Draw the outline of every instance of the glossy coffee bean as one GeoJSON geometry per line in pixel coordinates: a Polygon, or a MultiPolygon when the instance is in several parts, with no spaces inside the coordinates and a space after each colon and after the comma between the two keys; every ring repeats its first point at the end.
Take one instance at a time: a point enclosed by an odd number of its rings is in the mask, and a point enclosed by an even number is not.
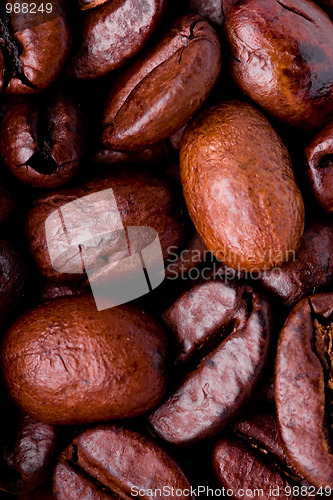
{"type": "Polygon", "coordinates": [[[79,8],[82,10],[86,10],[100,6],[109,1],[110,0],[77,0],[78,2],[79,8]]]}
{"type": "MultiPolygon", "coordinates": [[[[81,197],[108,189],[113,189],[122,222],[125,226],[150,226],[158,231],[164,258],[168,258],[170,250],[181,247],[184,237],[184,230],[181,209],[172,183],[164,178],[157,178],[151,174],[138,169],[123,169],[117,173],[111,173],[87,183],[78,188],[61,190],[45,196],[35,201],[27,218],[27,234],[32,254],[41,273],[46,277],[72,281],[77,275],[61,273],[53,269],[51,263],[45,236],[45,221],[52,212],[66,204],[81,197]]],[[[95,262],[98,257],[104,254],[106,258],[112,254],[109,244],[94,246],[89,256],[91,262],[95,262]]],[[[50,234],[52,241],[60,246],[58,225],[56,224],[50,234]]],[[[73,248],[67,256],[73,257],[73,248]]],[[[112,228],[110,228],[110,239],[112,235],[112,228]]],[[[96,212],[98,207],[96,202],[95,206],[96,212]]]]}
{"type": "Polygon", "coordinates": [[[318,134],[310,143],[305,151],[305,155],[308,167],[307,171],[310,188],[314,196],[320,205],[326,212],[331,213],[333,212],[333,134],[333,123],[331,123],[318,134]]]}
{"type": "Polygon", "coordinates": [[[302,197],[295,180],[289,155],[280,138],[263,115],[251,105],[236,101],[231,101],[213,107],[203,112],[189,125],[182,139],[180,158],[181,175],[185,199],[190,216],[198,232],[209,250],[222,261],[231,268],[248,270],[270,268],[280,265],[288,259],[290,251],[297,251],[303,234],[304,220],[304,209],[302,197]]]}
{"type": "MultiPolygon", "coordinates": [[[[146,437],[122,427],[110,426],[100,426],[84,432],[74,439],[61,455],[54,471],[53,490],[56,500],[73,500],[79,498],[85,498],[102,500],[112,498],[134,498],[141,491],[140,497],[147,499],[152,496],[149,492],[165,487],[184,492],[184,494],[176,494],[179,499],[193,498],[190,492],[191,485],[181,469],[174,461],[162,448],[146,437]],[[147,493],[143,495],[143,491],[147,493]]],[[[157,498],[175,497],[175,495],[162,495],[157,498]]]]}
{"type": "Polygon", "coordinates": [[[86,133],[83,114],[78,105],[72,100],[60,93],[50,99],[32,96],[24,96],[11,100],[4,115],[0,129],[1,140],[0,145],[1,155],[6,165],[16,177],[25,183],[37,187],[55,187],[63,185],[73,178],[78,172],[84,155],[86,133]]]}
{"type": "Polygon", "coordinates": [[[220,282],[208,281],[181,296],[176,302],[164,315],[164,319],[176,334],[176,340],[180,349],[178,358],[187,360],[189,355],[195,354],[199,361],[195,358],[194,366],[167,399],[149,418],[150,425],[157,435],[174,444],[190,444],[209,437],[215,434],[234,419],[254,393],[266,365],[271,335],[271,318],[270,307],[266,299],[249,287],[237,284],[226,286],[220,282]]]}
{"type": "Polygon", "coordinates": [[[292,256],[288,262],[284,264],[279,268],[262,272],[260,277],[260,281],[267,290],[276,296],[287,306],[294,306],[302,299],[309,295],[329,287],[333,285],[333,225],[326,223],[315,223],[306,227],[301,245],[298,251],[292,256]]]}
{"type": "Polygon", "coordinates": [[[56,451],[59,438],[59,431],[53,426],[43,423],[37,421],[28,415],[16,411],[14,415],[10,414],[5,416],[6,425],[1,429],[0,436],[0,448],[1,452],[0,465],[0,489],[13,494],[19,494],[28,492],[33,490],[43,483],[51,473],[51,466],[56,451]]]}
{"type": "Polygon", "coordinates": [[[50,281],[41,289],[39,297],[41,302],[52,300],[61,297],[70,296],[70,297],[74,296],[78,296],[82,294],[82,290],[74,285],[71,286],[60,283],[50,281]]]}
{"type": "Polygon", "coordinates": [[[98,7],[84,12],[78,20],[79,24],[79,31],[71,58],[68,67],[69,75],[79,79],[90,79],[102,76],[111,71],[123,65],[128,59],[132,57],[143,47],[157,27],[162,15],[166,0],[118,0],[109,1],[98,7]]]}
{"type": "Polygon", "coordinates": [[[333,487],[333,458],[331,445],[332,435],[332,393],[333,389],[332,368],[333,364],[332,339],[333,326],[332,322],[333,304],[333,294],[323,294],[314,295],[301,301],[291,312],[284,326],[279,338],[275,370],[275,396],[279,426],[287,454],[290,459],[307,480],[318,488],[333,487]]]}
{"type": "Polygon", "coordinates": [[[34,7],[28,8],[29,12],[24,12],[23,2],[17,2],[18,10],[14,8],[14,2],[9,2],[12,7],[11,13],[7,13],[7,5],[4,1],[0,7],[0,91],[12,94],[32,93],[42,90],[50,86],[59,75],[67,59],[71,45],[71,40],[68,23],[63,8],[62,0],[53,0],[47,4],[52,12],[46,11],[46,5],[41,9],[42,2],[38,0],[34,7]]]}
{"type": "Polygon", "coordinates": [[[233,426],[234,435],[222,437],[214,448],[213,457],[213,466],[218,480],[225,488],[234,491],[233,499],[248,499],[253,498],[254,492],[265,500],[271,499],[274,495],[282,499],[298,499],[302,496],[293,494],[293,487],[298,485],[299,491],[302,485],[306,485],[290,463],[285,453],[277,428],[275,417],[272,411],[266,411],[247,414],[233,426]]]}
{"type": "Polygon", "coordinates": [[[316,128],[326,124],[333,118],[333,23],[325,13],[310,0],[247,0],[237,3],[227,17],[225,25],[225,30],[231,54],[231,69],[233,78],[246,94],[272,115],[290,125],[304,129],[316,128]]]}
{"type": "Polygon", "coordinates": [[[214,30],[204,19],[197,15],[188,15],[176,21],[156,45],[145,54],[119,78],[108,99],[104,114],[104,122],[103,143],[109,148],[124,151],[143,149],[168,137],[185,125],[206,100],[213,88],[219,75],[221,67],[221,50],[218,38],[214,30]]]}
{"type": "Polygon", "coordinates": [[[63,297],[46,303],[28,312],[16,321],[6,334],[1,351],[2,371],[11,396],[27,413],[42,421],[53,424],[76,424],[132,417],[148,412],[161,400],[165,389],[165,369],[166,343],[164,329],[146,313],[132,305],[98,311],[93,299],[89,297],[63,297]]]}
{"type": "Polygon", "coordinates": [[[11,316],[22,299],[26,288],[27,276],[26,266],[21,256],[5,240],[0,239],[0,327],[1,329],[11,316]]]}

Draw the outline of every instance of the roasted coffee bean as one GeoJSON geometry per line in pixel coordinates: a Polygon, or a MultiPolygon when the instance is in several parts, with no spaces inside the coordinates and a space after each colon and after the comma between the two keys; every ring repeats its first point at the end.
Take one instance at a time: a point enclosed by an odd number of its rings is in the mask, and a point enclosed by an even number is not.
{"type": "Polygon", "coordinates": [[[16,2],[18,9],[14,7],[14,2],[2,2],[0,6],[0,91],[12,94],[32,93],[42,90],[50,86],[59,75],[67,59],[70,50],[71,42],[68,23],[63,8],[61,0],[53,0],[48,3],[48,10],[42,0],[37,0],[26,13],[25,3],[20,0],[16,2]],[[8,3],[12,7],[10,12],[6,12],[8,3]]]}
{"type": "Polygon", "coordinates": [[[68,71],[71,76],[80,79],[90,79],[102,76],[111,71],[123,65],[127,60],[135,55],[144,45],[157,27],[164,9],[165,0],[118,0],[109,1],[98,7],[84,12],[80,20],[79,33],[75,44],[74,39],[74,50],[68,66],[68,71]]]}
{"type": "Polygon", "coordinates": [[[60,93],[50,99],[44,100],[39,96],[22,96],[12,99],[5,112],[0,129],[0,149],[1,155],[6,165],[16,177],[25,183],[37,187],[55,187],[63,185],[73,178],[77,173],[84,155],[86,137],[83,114],[78,105],[72,100],[60,93]]]}
{"type": "Polygon", "coordinates": [[[21,256],[5,240],[0,239],[0,328],[3,328],[4,325],[13,313],[23,297],[26,288],[27,276],[26,266],[21,256]]]}
{"type": "Polygon", "coordinates": [[[231,55],[231,69],[233,78],[243,91],[272,115],[290,125],[304,129],[316,128],[326,124],[333,118],[333,23],[325,13],[310,0],[247,0],[236,3],[226,20],[225,29],[231,55]]]}
{"type": "Polygon", "coordinates": [[[167,486],[172,491],[184,491],[183,495],[177,494],[178,499],[194,498],[190,493],[191,485],[181,469],[174,461],[162,448],[146,437],[122,427],[112,426],[100,426],[81,433],[62,453],[54,470],[53,489],[56,500],[73,500],[79,498],[89,498],[99,500],[113,498],[134,498],[141,489],[147,493],[139,497],[146,499],[153,496],[163,499],[168,496],[175,497],[177,495],[160,494],[148,494],[167,486]]]}
{"type": "Polygon", "coordinates": [[[28,312],[16,321],[6,334],[1,351],[2,371],[11,396],[27,413],[42,421],[53,424],[76,424],[132,417],[148,412],[161,400],[165,390],[165,372],[166,340],[163,328],[145,312],[133,305],[123,306],[98,312],[93,299],[89,297],[64,297],[46,303],[28,312]]]}
{"type": "MultiPolygon", "coordinates": [[[[32,254],[41,273],[45,276],[69,281],[75,279],[76,275],[58,272],[52,268],[45,235],[45,221],[50,214],[64,205],[83,196],[109,189],[113,190],[122,221],[125,226],[150,226],[158,231],[164,258],[167,259],[171,251],[182,246],[184,238],[184,229],[182,215],[173,184],[169,180],[156,178],[152,174],[136,169],[123,169],[118,173],[113,173],[89,182],[78,188],[61,190],[45,196],[35,201],[28,217],[27,224],[27,233],[32,254]]],[[[113,235],[110,227],[110,237],[101,242],[97,247],[93,245],[90,251],[89,258],[92,263],[101,258],[108,258],[113,255],[111,244],[113,235]]],[[[59,238],[59,228],[56,223],[49,235],[54,243],[61,249],[62,243],[59,238]]],[[[64,250],[64,256],[76,263],[77,257],[77,249],[64,250]]],[[[100,213],[105,213],[105,206],[101,202],[100,213]]],[[[96,201],[94,210],[97,214],[98,205],[96,201]]],[[[95,225],[96,221],[92,219],[91,223],[95,225]]],[[[82,273],[79,277],[85,276],[82,273]]]]}
{"type": "Polygon", "coordinates": [[[129,165],[137,164],[140,165],[145,164],[147,165],[151,164],[153,165],[161,161],[167,161],[171,158],[175,151],[169,141],[163,141],[141,151],[126,153],[109,149],[103,149],[97,152],[92,158],[92,162],[97,164],[113,166],[114,165],[118,166],[122,164],[129,165]]]}
{"type": "Polygon", "coordinates": [[[44,286],[41,291],[39,297],[41,302],[52,300],[60,297],[71,296],[77,296],[83,294],[82,290],[78,287],[65,285],[60,283],[60,284],[51,281],[44,286]]]}
{"type": "Polygon", "coordinates": [[[322,294],[312,296],[301,301],[291,312],[284,326],[279,338],[275,371],[275,395],[279,425],[282,437],[288,457],[309,482],[318,488],[333,487],[332,423],[333,414],[332,409],[333,397],[333,353],[332,349],[333,341],[332,333],[333,329],[332,317],[333,311],[333,294],[322,294]]]}
{"type": "Polygon", "coordinates": [[[309,184],[314,196],[322,208],[329,213],[333,213],[333,190],[332,186],[333,182],[333,123],[331,123],[312,140],[306,149],[305,154],[308,167],[307,173],[308,173],[309,184]]]}
{"type": "Polygon", "coordinates": [[[59,431],[53,426],[43,423],[37,421],[28,415],[17,411],[13,414],[6,414],[2,424],[7,423],[2,428],[0,432],[0,489],[13,494],[18,494],[27,492],[36,488],[44,482],[51,473],[51,465],[56,451],[59,438],[59,431]]]}
{"type": "Polygon", "coordinates": [[[164,439],[174,444],[188,444],[212,436],[233,420],[252,396],[261,378],[267,360],[271,335],[271,319],[270,306],[263,296],[255,292],[250,287],[237,284],[226,286],[220,282],[208,281],[184,294],[176,302],[164,315],[164,320],[176,334],[176,340],[180,349],[178,358],[187,360],[195,350],[202,360],[188,374],[164,403],[148,418],[154,432],[164,439]]]}
{"type": "Polygon", "coordinates": [[[103,142],[108,148],[125,151],[143,149],[168,137],[185,125],[206,100],[215,85],[221,69],[221,50],[218,38],[214,30],[204,19],[197,15],[188,15],[176,21],[161,39],[158,44],[145,54],[119,78],[107,101],[104,116],[103,142]]]}
{"type": "Polygon", "coordinates": [[[255,491],[259,497],[268,500],[275,496],[282,499],[296,499],[306,497],[306,494],[293,495],[293,487],[298,486],[299,490],[303,486],[308,487],[289,461],[284,451],[281,439],[278,432],[274,414],[269,409],[264,411],[247,414],[233,425],[234,435],[222,437],[214,448],[213,457],[213,466],[218,480],[225,488],[234,491],[233,498],[238,499],[252,499],[255,491]]]}
{"type": "Polygon", "coordinates": [[[279,266],[290,257],[290,253],[298,249],[303,234],[304,222],[304,209],[302,197],[294,178],[290,157],[280,138],[263,115],[251,105],[236,101],[231,101],[213,107],[203,112],[189,125],[182,140],[180,155],[181,175],[185,199],[190,216],[198,232],[209,250],[229,267],[251,271],[279,266]]]}
{"type": "Polygon", "coordinates": [[[260,280],[264,287],[280,299],[287,306],[294,306],[302,299],[309,295],[329,287],[333,285],[333,225],[326,223],[315,223],[306,227],[301,246],[297,252],[291,257],[289,261],[278,268],[271,270],[263,271],[260,276],[260,280]]]}

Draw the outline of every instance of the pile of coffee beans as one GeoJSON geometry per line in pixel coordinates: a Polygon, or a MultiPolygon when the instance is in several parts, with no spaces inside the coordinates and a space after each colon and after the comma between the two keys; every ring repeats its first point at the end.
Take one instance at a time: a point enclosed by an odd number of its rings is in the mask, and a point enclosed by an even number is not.
{"type": "Polygon", "coordinates": [[[333,498],[333,0],[0,0],[0,390],[2,409],[0,432],[0,500],[78,500],[196,498],[272,499],[333,498]],[[115,288],[117,300],[107,294],[115,288]]]}

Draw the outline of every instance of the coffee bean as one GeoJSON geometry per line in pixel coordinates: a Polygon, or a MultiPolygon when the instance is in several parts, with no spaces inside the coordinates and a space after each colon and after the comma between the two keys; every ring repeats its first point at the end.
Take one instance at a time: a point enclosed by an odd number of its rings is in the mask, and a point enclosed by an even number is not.
{"type": "Polygon", "coordinates": [[[59,436],[59,431],[53,426],[39,422],[22,412],[13,411],[9,415],[7,413],[3,422],[7,424],[0,430],[0,447],[1,451],[0,466],[0,489],[1,489],[13,494],[20,494],[33,490],[47,479],[51,472],[50,466],[54,457],[57,447],[59,436]]]}
{"type": "Polygon", "coordinates": [[[32,8],[25,12],[23,8],[22,2],[17,2],[18,10],[10,3],[12,10],[8,14],[5,2],[0,5],[0,91],[12,94],[32,93],[49,87],[59,75],[68,57],[71,44],[71,40],[68,23],[60,0],[53,0],[49,2],[52,8],[50,13],[45,8],[41,9],[42,2],[37,0],[35,7],[35,12],[31,12],[32,8]]]}
{"type": "MultiPolygon", "coordinates": [[[[136,491],[143,490],[147,492],[142,498],[149,498],[149,491],[160,490],[165,486],[176,491],[184,491],[184,494],[176,494],[179,499],[193,498],[190,492],[190,484],[183,472],[170,456],[159,446],[144,436],[124,428],[115,426],[100,426],[81,433],[61,455],[54,471],[53,489],[56,500],[68,500],[80,498],[102,499],[117,498],[135,498],[136,491]]],[[[159,498],[175,497],[175,493],[171,495],[157,493],[159,498]]]]}
{"type": "Polygon", "coordinates": [[[210,437],[231,422],[252,396],[261,378],[267,360],[271,335],[271,324],[270,307],[265,298],[248,287],[236,284],[229,288],[219,282],[212,281],[194,289],[178,299],[178,303],[170,308],[164,317],[173,330],[177,330],[176,339],[181,350],[178,356],[184,359],[196,349],[201,359],[179,384],[168,398],[149,418],[149,423],[156,434],[173,444],[189,444],[210,437]],[[221,286],[221,293],[217,291],[221,286]]]}
{"type": "Polygon", "coordinates": [[[129,58],[134,56],[144,45],[157,27],[162,15],[166,0],[117,0],[115,1],[108,1],[96,8],[88,10],[81,15],[78,35],[72,56],[68,65],[68,71],[71,76],[80,79],[90,79],[102,76],[124,64],[129,58]]]}
{"type": "Polygon", "coordinates": [[[318,488],[327,486],[333,489],[333,458],[331,445],[332,433],[332,393],[333,389],[332,376],[332,329],[333,294],[326,294],[322,293],[302,300],[291,312],[280,335],[275,370],[275,395],[278,419],[282,438],[289,458],[308,481],[318,488]]]}
{"type": "MultiPolygon", "coordinates": [[[[89,182],[77,188],[60,190],[36,200],[28,216],[27,225],[27,234],[33,256],[41,273],[46,277],[68,281],[83,277],[83,270],[78,271],[81,275],[62,273],[54,270],[51,264],[45,233],[45,221],[50,214],[64,205],[81,197],[108,189],[113,190],[122,221],[125,226],[150,226],[158,231],[164,258],[167,259],[171,251],[182,246],[184,235],[184,226],[181,211],[173,185],[169,180],[157,177],[138,169],[124,169],[117,173],[109,174],[89,182]]],[[[114,228],[110,228],[110,237],[96,246],[93,242],[89,256],[90,262],[95,262],[104,255],[111,258],[113,254],[110,242],[114,236],[114,228]]],[[[59,240],[59,226],[55,224],[53,230],[49,234],[53,243],[61,248],[61,244],[59,240]]],[[[78,250],[71,248],[65,255],[74,260],[78,250]]],[[[100,210],[106,212],[102,202],[100,210]]],[[[98,207],[96,202],[94,210],[97,214],[98,207]]],[[[113,248],[117,250],[117,240],[113,248]]],[[[95,226],[93,218],[91,222],[95,226]]]]}
{"type": "Polygon", "coordinates": [[[329,213],[333,213],[333,192],[332,188],[333,176],[333,123],[332,123],[319,133],[310,143],[306,149],[305,154],[308,167],[307,173],[311,190],[316,199],[323,209],[329,213]]]}
{"type": "Polygon", "coordinates": [[[233,78],[243,91],[273,116],[293,126],[303,129],[312,129],[327,124],[333,118],[333,24],[326,14],[310,0],[247,0],[235,4],[226,20],[225,29],[231,55],[231,69],[233,78]]]}
{"type": "Polygon", "coordinates": [[[8,167],[15,176],[27,184],[37,187],[55,187],[63,185],[73,178],[78,172],[84,155],[86,133],[83,114],[78,105],[72,100],[60,93],[50,99],[43,100],[40,95],[39,98],[23,96],[11,101],[7,108],[2,121],[0,131],[1,139],[0,148],[1,156],[8,167]]]}
{"type": "Polygon", "coordinates": [[[279,268],[261,272],[260,281],[267,290],[279,298],[287,307],[296,305],[299,301],[312,293],[326,289],[333,285],[333,225],[326,223],[315,223],[306,227],[300,248],[290,260],[279,268]]]}
{"type": "Polygon", "coordinates": [[[153,48],[145,54],[119,78],[107,101],[104,116],[103,142],[108,148],[126,151],[130,151],[144,148],[167,138],[187,123],[188,121],[206,100],[215,85],[221,69],[221,51],[218,38],[212,27],[198,15],[189,15],[177,20],[174,24],[153,48]]]}
{"type": "Polygon", "coordinates": [[[181,175],[184,193],[188,210],[198,232],[209,250],[229,267],[250,271],[279,266],[290,257],[290,253],[298,249],[303,234],[304,216],[304,208],[301,194],[296,184],[289,155],[280,138],[263,115],[252,106],[241,102],[233,101],[215,106],[203,112],[189,126],[182,140],[180,155],[181,175]]]}
{"type": "Polygon", "coordinates": [[[165,392],[165,370],[166,342],[163,328],[146,313],[132,305],[98,311],[92,297],[63,297],[49,302],[29,311],[14,323],[5,336],[1,351],[3,374],[11,396],[25,411],[35,418],[51,424],[76,424],[132,417],[148,412],[159,402],[165,392]]]}

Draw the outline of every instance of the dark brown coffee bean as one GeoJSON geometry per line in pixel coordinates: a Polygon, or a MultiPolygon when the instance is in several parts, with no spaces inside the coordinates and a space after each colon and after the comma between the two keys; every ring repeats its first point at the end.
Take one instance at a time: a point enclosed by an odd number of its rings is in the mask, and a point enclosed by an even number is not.
{"type": "Polygon", "coordinates": [[[317,201],[326,212],[331,213],[333,212],[333,190],[332,186],[333,182],[333,123],[331,123],[312,140],[305,151],[305,155],[308,166],[308,170],[307,170],[310,188],[317,201]]]}
{"type": "Polygon", "coordinates": [[[0,131],[1,140],[0,145],[1,155],[6,165],[16,177],[25,183],[37,187],[55,187],[63,185],[73,178],[77,173],[84,155],[86,134],[83,114],[78,105],[72,100],[60,93],[48,100],[42,100],[40,96],[36,97],[24,96],[11,100],[7,108],[2,121],[0,131]]]}
{"type": "Polygon", "coordinates": [[[260,281],[268,291],[279,297],[286,306],[294,306],[302,299],[311,294],[325,289],[333,284],[333,225],[326,223],[316,223],[308,226],[305,230],[301,246],[291,259],[279,268],[261,272],[260,281]]]}
{"type": "Polygon", "coordinates": [[[77,0],[78,2],[78,4],[81,10],[86,10],[97,7],[105,3],[110,0],[77,0]]]}
{"type": "Polygon", "coordinates": [[[0,489],[1,489],[13,494],[19,494],[33,490],[47,479],[51,472],[51,464],[55,454],[58,442],[59,432],[54,426],[39,422],[28,415],[21,412],[13,414],[6,415],[0,434],[0,489]]]}
{"type": "Polygon", "coordinates": [[[333,311],[333,294],[326,294],[322,293],[303,300],[292,310],[286,322],[280,335],[275,370],[275,395],[278,419],[282,438],[289,458],[308,481],[318,488],[333,487],[332,421],[333,367],[332,335],[333,329],[332,317],[333,311]]]}
{"type": "Polygon", "coordinates": [[[53,0],[47,4],[47,9],[44,1],[38,0],[33,4],[27,4],[21,1],[16,1],[16,8],[13,2],[2,2],[0,8],[0,91],[12,94],[32,93],[49,87],[59,75],[66,61],[70,50],[71,42],[68,23],[60,0],[53,0]],[[12,7],[8,14],[7,10],[7,4],[12,7]],[[28,5],[28,12],[24,11],[28,5]]]}
{"type": "Polygon", "coordinates": [[[134,56],[144,45],[150,37],[160,21],[164,8],[165,0],[118,0],[109,1],[98,7],[84,12],[81,18],[76,46],[74,41],[74,50],[68,66],[69,74],[75,78],[88,79],[99,77],[123,65],[129,58],[134,56]]]}
{"type": "MultiPolygon", "coordinates": [[[[35,201],[28,217],[27,224],[27,232],[32,254],[41,273],[46,277],[70,281],[78,277],[77,275],[61,273],[52,268],[45,235],[45,221],[50,214],[64,205],[81,197],[108,189],[113,190],[122,221],[125,226],[149,226],[156,229],[159,236],[164,258],[167,259],[171,250],[182,246],[184,235],[184,230],[182,216],[173,184],[169,180],[157,178],[150,174],[137,169],[123,169],[118,173],[113,173],[89,182],[78,188],[61,190],[43,197],[35,201]]],[[[103,255],[108,258],[112,253],[109,243],[103,246],[103,242],[97,247],[92,247],[89,259],[93,262],[103,255]]],[[[51,234],[53,242],[61,247],[59,240],[59,228],[56,223],[51,234]]],[[[77,253],[76,249],[69,249],[68,258],[74,258],[77,253]]],[[[110,239],[112,235],[112,228],[110,228],[110,239]]],[[[98,209],[97,202],[94,209],[98,209]]],[[[83,277],[83,273],[79,277],[83,277]]]]}
{"type": "Polygon", "coordinates": [[[140,498],[148,499],[154,496],[161,499],[169,497],[176,498],[176,494],[163,494],[163,487],[170,488],[170,492],[178,490],[177,498],[184,500],[188,498],[193,499],[190,490],[191,486],[183,472],[170,456],[159,446],[144,436],[121,427],[111,426],[100,426],[84,432],[74,439],[61,455],[54,471],[53,489],[56,500],[72,500],[82,498],[101,500],[113,498],[134,499],[141,489],[140,498]],[[162,490],[162,492],[154,495],[155,490],[162,490]],[[182,490],[183,494],[178,493],[182,490]]]}
{"type": "Polygon", "coordinates": [[[290,257],[289,253],[298,249],[303,234],[304,222],[304,209],[302,197],[295,180],[289,155],[280,138],[263,115],[251,105],[236,101],[231,101],[211,108],[199,115],[188,127],[182,140],[180,155],[181,175],[185,199],[190,216],[197,230],[207,247],[220,260],[232,268],[251,271],[279,266],[290,257]]]}
{"type": "Polygon", "coordinates": [[[174,444],[188,444],[212,436],[231,421],[252,396],[261,378],[267,360],[271,335],[271,324],[270,307],[265,298],[251,289],[237,284],[229,288],[218,282],[211,281],[193,289],[178,300],[176,306],[169,309],[169,318],[166,313],[164,317],[174,330],[178,327],[176,339],[182,350],[178,355],[183,358],[197,348],[201,361],[180,383],[178,387],[160,407],[152,415],[149,420],[154,432],[164,439],[174,444]],[[222,292],[217,295],[219,286],[222,292]]]}
{"type": "Polygon", "coordinates": [[[5,336],[1,351],[3,374],[10,394],[19,406],[39,420],[53,424],[75,424],[131,417],[146,413],[160,402],[165,390],[165,372],[166,340],[163,328],[145,312],[132,305],[98,311],[93,299],[88,297],[64,297],[46,303],[28,312],[14,323],[5,336]]]}
{"type": "Polygon", "coordinates": [[[219,75],[221,67],[221,50],[218,38],[214,30],[204,19],[197,15],[189,15],[177,20],[161,39],[159,43],[145,54],[120,77],[109,97],[105,108],[103,142],[108,148],[126,151],[143,149],[168,137],[185,125],[206,100],[213,88],[219,75]]]}
{"type": "Polygon", "coordinates": [[[333,118],[333,24],[327,15],[310,0],[246,0],[236,3],[226,20],[225,29],[231,53],[231,63],[232,75],[237,84],[256,102],[274,116],[290,125],[304,129],[316,128],[327,124],[333,118]]]}
{"type": "Polygon", "coordinates": [[[0,239],[0,328],[2,328],[22,299],[26,288],[27,276],[26,266],[21,256],[4,240],[0,239]]]}
{"type": "Polygon", "coordinates": [[[65,285],[66,284],[59,284],[51,281],[44,286],[41,291],[39,296],[41,302],[52,300],[60,297],[71,296],[78,296],[82,294],[82,290],[78,287],[65,285]]]}

